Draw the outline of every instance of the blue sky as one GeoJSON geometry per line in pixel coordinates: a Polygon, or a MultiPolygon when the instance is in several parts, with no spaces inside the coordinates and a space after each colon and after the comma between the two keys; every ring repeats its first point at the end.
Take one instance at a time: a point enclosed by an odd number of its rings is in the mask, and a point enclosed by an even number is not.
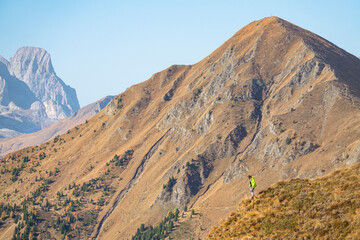
{"type": "Polygon", "coordinates": [[[117,95],[132,85],[146,80],[154,73],[162,70],[173,64],[194,64],[208,55],[241,28],[251,22],[269,16],[277,16],[318,34],[360,58],[360,1],[311,0],[291,1],[280,0],[274,1],[242,1],[218,0],[189,1],[185,0],[157,1],[63,0],[59,1],[41,0],[0,0],[0,54],[8,60],[21,46],[34,46],[46,49],[51,55],[53,64],[58,76],[67,84],[76,89],[81,106],[91,103],[107,95],[117,95]]]}

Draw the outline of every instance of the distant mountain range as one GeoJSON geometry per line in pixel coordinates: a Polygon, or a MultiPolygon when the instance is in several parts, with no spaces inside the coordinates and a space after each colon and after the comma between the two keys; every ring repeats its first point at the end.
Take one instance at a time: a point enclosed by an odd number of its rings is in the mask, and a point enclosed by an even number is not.
{"type": "Polygon", "coordinates": [[[85,122],[104,108],[115,96],[108,96],[99,100],[80,109],[71,116],[64,119],[62,119],[39,131],[32,133],[21,134],[14,137],[8,138],[0,138],[0,158],[10,152],[16,151],[16,150],[45,142],[55,137],[56,136],[64,133],[68,130],[76,126],[85,122]]]}
{"type": "Polygon", "coordinates": [[[65,84],[56,74],[51,62],[50,54],[43,49],[34,47],[21,47],[9,61],[0,56],[0,138],[11,137],[23,133],[29,133],[38,131],[56,121],[70,116],[80,108],[75,89],[65,84]]]}

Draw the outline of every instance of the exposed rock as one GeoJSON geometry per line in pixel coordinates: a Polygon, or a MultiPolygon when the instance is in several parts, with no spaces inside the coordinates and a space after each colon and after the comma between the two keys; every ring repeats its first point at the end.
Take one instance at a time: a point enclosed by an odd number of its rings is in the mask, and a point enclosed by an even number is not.
{"type": "Polygon", "coordinates": [[[202,187],[204,183],[206,178],[208,178],[211,171],[212,171],[213,167],[210,160],[203,155],[199,155],[197,159],[192,159],[191,162],[187,162],[185,171],[183,175],[179,178],[171,189],[164,187],[158,196],[154,203],[155,204],[171,202],[173,204],[178,207],[183,207],[189,203],[190,199],[198,193],[202,187]]]}
{"type": "Polygon", "coordinates": [[[44,103],[48,117],[55,120],[61,119],[69,116],[80,108],[77,98],[75,90],[64,83],[56,74],[52,65],[50,55],[44,49],[32,47],[21,47],[10,60],[10,73],[27,84],[31,90],[40,101],[44,103]]]}
{"type": "Polygon", "coordinates": [[[201,135],[202,135],[207,132],[207,131],[211,124],[214,120],[214,117],[211,110],[209,112],[204,115],[204,116],[200,121],[196,128],[198,134],[201,135]]]}
{"type": "Polygon", "coordinates": [[[242,160],[237,160],[239,161],[235,161],[224,173],[223,178],[223,182],[227,184],[229,183],[236,178],[241,177],[245,177],[247,173],[249,170],[243,162],[242,160]]]}
{"type": "Polygon", "coordinates": [[[75,90],[64,84],[62,80],[56,76],[55,72],[51,63],[50,55],[44,50],[40,48],[30,47],[23,47],[18,50],[9,62],[1,56],[0,61],[0,103],[1,107],[0,112],[7,120],[2,123],[2,135],[0,132],[0,137],[9,137],[23,133],[27,133],[37,131],[58,120],[69,116],[79,109],[79,104],[77,99],[75,90]]]}
{"type": "Polygon", "coordinates": [[[247,132],[244,126],[240,125],[238,126],[236,126],[236,128],[232,130],[226,138],[221,148],[222,150],[225,154],[224,156],[221,155],[217,157],[223,158],[224,157],[231,157],[235,155],[236,153],[237,148],[242,140],[247,136],[247,132]]]}

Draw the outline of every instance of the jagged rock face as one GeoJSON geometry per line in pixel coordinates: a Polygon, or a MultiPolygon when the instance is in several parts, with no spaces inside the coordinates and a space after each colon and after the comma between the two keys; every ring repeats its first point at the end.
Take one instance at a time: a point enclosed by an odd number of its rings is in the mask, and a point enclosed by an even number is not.
{"type": "Polygon", "coordinates": [[[3,119],[0,128],[0,137],[11,137],[23,133],[30,133],[41,129],[58,120],[69,116],[79,109],[79,104],[77,99],[75,90],[65,84],[61,79],[57,77],[52,66],[50,56],[44,49],[32,47],[24,47],[19,49],[9,62],[1,56],[0,61],[0,113],[3,119]]]}
{"type": "Polygon", "coordinates": [[[13,76],[9,73],[7,65],[0,62],[0,99],[0,105],[4,106],[8,106],[11,102],[18,107],[25,109],[29,109],[34,102],[39,101],[36,97],[25,83],[19,80],[13,76]]]}
{"type": "MultiPolygon", "coordinates": [[[[342,166],[359,161],[360,107],[359,87],[360,71],[360,60],[316,35],[276,17],[253,22],[242,29],[206,58],[192,66],[172,66],[154,75],[146,82],[133,86],[110,102],[103,112],[91,119],[88,124],[83,124],[60,137],[64,139],[60,151],[55,153],[48,149],[45,165],[58,164],[60,172],[46,196],[56,200],[56,191],[62,191],[70,196],[72,192],[64,189],[75,180],[77,185],[96,177],[102,177],[115,192],[106,199],[110,204],[100,209],[97,223],[91,236],[100,239],[129,239],[141,223],[155,224],[169,211],[186,205],[202,215],[201,224],[208,229],[236,207],[239,200],[248,194],[248,174],[255,175],[259,189],[264,189],[280,179],[299,177],[315,177],[342,166]],[[131,160],[123,168],[118,168],[112,160],[115,154],[119,156],[131,149],[133,153],[131,160]]],[[[199,229],[198,235],[203,238],[207,232],[199,229]]],[[[18,156],[25,154],[25,150],[14,154],[18,156]]],[[[29,189],[37,187],[24,182],[29,189]]],[[[34,149],[34,156],[40,153],[34,149]]],[[[96,196],[90,195],[88,201],[96,196]]]]}
{"type": "Polygon", "coordinates": [[[75,90],[64,83],[60,78],[56,76],[54,69],[51,62],[50,55],[44,49],[31,47],[23,47],[18,50],[10,60],[10,69],[12,75],[23,81],[28,85],[30,89],[40,101],[44,103],[46,113],[50,119],[61,119],[69,116],[80,108],[77,98],[75,90]]]}

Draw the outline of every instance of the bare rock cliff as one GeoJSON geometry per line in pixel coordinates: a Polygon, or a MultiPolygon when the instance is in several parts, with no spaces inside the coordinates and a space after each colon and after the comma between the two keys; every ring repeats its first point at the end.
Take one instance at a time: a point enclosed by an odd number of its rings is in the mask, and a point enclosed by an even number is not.
{"type": "Polygon", "coordinates": [[[29,133],[38,131],[56,121],[70,116],[79,109],[79,105],[75,90],[64,83],[56,74],[51,62],[50,55],[44,49],[32,47],[23,47],[18,50],[12,58],[8,61],[0,56],[0,117],[2,120],[0,123],[0,137],[11,137],[23,133],[29,133]]]}

